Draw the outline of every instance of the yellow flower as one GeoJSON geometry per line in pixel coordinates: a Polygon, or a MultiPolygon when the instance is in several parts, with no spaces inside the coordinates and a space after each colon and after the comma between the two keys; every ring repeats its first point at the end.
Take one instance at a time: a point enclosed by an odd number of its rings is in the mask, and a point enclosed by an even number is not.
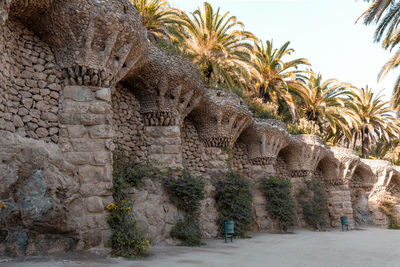
{"type": "Polygon", "coordinates": [[[116,204],[112,203],[106,206],[106,208],[107,210],[112,211],[117,209],[118,207],[116,204]]]}
{"type": "Polygon", "coordinates": [[[2,204],[4,203],[0,201],[0,209],[6,208],[8,206],[6,204],[2,204]]]}

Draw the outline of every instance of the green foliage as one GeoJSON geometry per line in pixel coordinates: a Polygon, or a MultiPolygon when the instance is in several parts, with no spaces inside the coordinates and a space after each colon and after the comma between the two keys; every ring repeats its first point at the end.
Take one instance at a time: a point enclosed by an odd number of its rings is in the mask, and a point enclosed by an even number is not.
{"type": "Polygon", "coordinates": [[[218,224],[222,225],[225,220],[233,220],[235,225],[235,235],[242,237],[245,237],[246,232],[250,229],[250,225],[253,217],[251,203],[252,205],[252,197],[248,181],[241,179],[240,175],[232,171],[231,171],[218,179],[216,183],[216,193],[215,198],[219,215],[218,224]]]}
{"type": "Polygon", "coordinates": [[[168,179],[164,179],[163,186],[169,195],[172,202],[176,205],[179,210],[183,210],[185,213],[185,219],[179,219],[171,232],[171,237],[181,240],[181,245],[190,246],[199,246],[202,242],[202,234],[199,223],[199,219],[201,203],[200,202],[205,198],[204,181],[201,177],[192,176],[188,171],[184,171],[182,177],[178,178],[172,177],[168,179]]]}
{"type": "Polygon", "coordinates": [[[318,125],[314,122],[306,119],[301,118],[298,122],[294,123],[291,123],[287,124],[288,132],[293,135],[306,134],[313,134],[318,136],[323,137],[323,136],[318,125]]]}
{"type": "Polygon", "coordinates": [[[272,217],[278,221],[282,230],[286,232],[286,231],[294,226],[296,221],[295,208],[295,203],[291,195],[290,190],[292,186],[291,182],[287,179],[283,179],[274,177],[266,178],[261,180],[260,185],[261,190],[264,194],[267,200],[267,210],[272,217]]]}
{"type": "Polygon", "coordinates": [[[110,213],[108,220],[108,222],[113,232],[111,240],[112,254],[114,256],[133,257],[141,257],[147,250],[150,245],[149,240],[146,240],[138,227],[132,212],[133,203],[128,200],[128,196],[124,191],[124,189],[141,184],[143,179],[153,177],[161,176],[160,172],[148,165],[135,164],[133,156],[129,155],[125,152],[121,151],[116,151],[113,156],[113,185],[112,192],[115,203],[111,203],[107,207],[110,213]]]}
{"type": "Polygon", "coordinates": [[[205,184],[203,178],[199,177],[192,176],[188,171],[184,171],[181,178],[176,178],[172,177],[164,180],[164,186],[166,190],[170,196],[172,202],[176,205],[178,209],[182,210],[189,214],[193,215],[198,213],[200,209],[200,201],[205,198],[205,193],[204,188],[205,184]]]}
{"type": "Polygon", "coordinates": [[[150,245],[149,240],[146,240],[137,225],[132,213],[132,203],[127,201],[122,201],[116,204],[113,203],[108,205],[107,208],[110,213],[108,220],[108,222],[113,232],[111,239],[112,255],[119,257],[119,256],[126,257],[141,257],[147,250],[150,245]]]}
{"type": "Polygon", "coordinates": [[[252,99],[247,99],[247,104],[251,112],[253,113],[254,117],[264,119],[273,119],[281,121],[283,121],[283,117],[279,115],[277,111],[277,107],[274,104],[270,103],[263,103],[261,99],[251,98],[252,99]]]}
{"type": "Polygon", "coordinates": [[[327,211],[328,213],[327,204],[327,199],[323,184],[319,181],[315,179],[311,179],[306,181],[306,186],[300,190],[299,195],[299,202],[303,210],[304,217],[306,222],[311,226],[319,230],[321,230],[325,227],[326,223],[327,211]]]}
{"type": "Polygon", "coordinates": [[[181,241],[181,245],[188,246],[200,246],[202,243],[202,232],[200,228],[199,223],[197,218],[190,217],[188,214],[184,219],[179,219],[176,224],[172,229],[171,232],[171,236],[181,241]]]}
{"type": "Polygon", "coordinates": [[[396,202],[391,199],[388,198],[380,201],[380,207],[384,212],[387,216],[389,220],[389,224],[388,228],[391,229],[399,230],[400,228],[400,221],[398,217],[397,218],[397,213],[394,207],[395,207],[396,202]]]}
{"type": "Polygon", "coordinates": [[[125,152],[126,151],[119,150],[113,153],[113,196],[115,201],[119,202],[122,200],[127,198],[126,194],[121,190],[124,188],[134,187],[142,184],[144,179],[148,178],[155,179],[161,179],[162,175],[160,171],[149,164],[139,164],[135,163],[134,156],[125,152]]]}

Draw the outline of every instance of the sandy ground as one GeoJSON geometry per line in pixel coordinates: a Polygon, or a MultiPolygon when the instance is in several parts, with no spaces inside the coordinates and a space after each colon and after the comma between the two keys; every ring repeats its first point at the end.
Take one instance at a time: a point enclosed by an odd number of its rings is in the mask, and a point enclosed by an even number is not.
{"type": "Polygon", "coordinates": [[[197,248],[162,246],[152,247],[150,256],[141,260],[129,260],[118,258],[111,258],[98,255],[94,253],[72,253],[49,257],[33,257],[16,259],[0,258],[0,266],[38,266],[42,267],[65,266],[132,266],[143,267],[152,266],[159,267],[196,266],[219,267],[224,266],[235,267],[260,266],[264,267],[271,266],[336,266],[400,266],[400,231],[372,228],[367,228],[362,230],[355,230],[347,232],[336,231],[320,232],[313,232],[304,230],[296,231],[292,234],[252,234],[252,238],[236,240],[232,243],[225,244],[222,240],[206,240],[207,245],[197,248]]]}

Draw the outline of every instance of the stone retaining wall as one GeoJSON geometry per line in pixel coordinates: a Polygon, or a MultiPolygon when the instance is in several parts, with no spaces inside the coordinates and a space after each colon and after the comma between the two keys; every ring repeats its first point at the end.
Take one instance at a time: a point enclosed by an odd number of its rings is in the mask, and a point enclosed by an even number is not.
{"type": "Polygon", "coordinates": [[[21,24],[17,22],[13,22],[9,21],[6,25],[1,26],[0,45],[0,70],[0,129],[16,133],[20,135],[55,143],[58,142],[59,131],[58,114],[61,88],[60,84],[61,74],[61,70],[57,65],[53,54],[49,47],[30,31],[21,24]]]}
{"type": "MultiPolygon", "coordinates": [[[[162,169],[186,169],[205,178],[207,194],[201,208],[201,223],[205,237],[214,237],[219,231],[212,179],[212,174],[224,172],[232,168],[250,182],[253,195],[254,230],[273,230],[277,227],[266,211],[266,201],[258,187],[259,179],[273,175],[292,179],[294,198],[307,179],[315,177],[324,183],[327,194],[331,226],[338,227],[340,216],[347,215],[353,227],[353,219],[369,218],[372,225],[387,226],[387,218],[380,208],[382,195],[399,201],[399,169],[384,161],[361,160],[348,149],[326,147],[318,137],[310,135],[289,135],[284,124],[278,121],[254,119],[242,98],[230,92],[204,87],[195,68],[187,60],[149,45],[138,13],[127,0],[94,1],[90,0],[29,0],[13,0],[0,4],[0,173],[3,183],[0,192],[0,201],[10,205],[0,216],[0,252],[5,253],[15,250],[20,254],[29,254],[73,248],[84,249],[103,246],[111,234],[107,221],[105,206],[113,201],[110,189],[112,185],[112,151],[117,147],[130,151],[142,162],[148,161],[162,169]],[[33,198],[39,201],[28,206],[24,199],[33,198]],[[32,194],[29,185],[39,185],[32,194]],[[39,247],[43,240],[53,245],[39,247]],[[38,214],[32,214],[30,210],[39,210],[38,214]],[[10,216],[15,211],[22,216],[10,216]],[[21,247],[17,248],[19,240],[23,240],[21,247]]],[[[155,243],[167,240],[172,226],[179,215],[176,209],[169,201],[159,181],[148,180],[143,187],[132,189],[130,193],[136,204],[135,208],[141,227],[155,243]]],[[[302,216],[301,206],[297,205],[298,228],[306,226],[302,216]]]]}

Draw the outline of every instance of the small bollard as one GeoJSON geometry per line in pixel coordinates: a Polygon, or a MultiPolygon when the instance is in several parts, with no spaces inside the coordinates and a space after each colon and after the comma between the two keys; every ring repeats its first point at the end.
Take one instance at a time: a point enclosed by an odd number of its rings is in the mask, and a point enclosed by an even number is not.
{"type": "Polygon", "coordinates": [[[344,231],[344,226],[345,226],[347,227],[347,231],[349,230],[348,228],[349,227],[348,222],[348,218],[347,216],[343,216],[341,217],[340,218],[342,227],[342,231],[344,231]]]}
{"type": "Polygon", "coordinates": [[[230,237],[231,241],[232,242],[233,242],[232,237],[233,239],[234,231],[234,221],[230,220],[228,221],[224,221],[224,231],[225,243],[227,243],[227,238],[230,237]]]}

